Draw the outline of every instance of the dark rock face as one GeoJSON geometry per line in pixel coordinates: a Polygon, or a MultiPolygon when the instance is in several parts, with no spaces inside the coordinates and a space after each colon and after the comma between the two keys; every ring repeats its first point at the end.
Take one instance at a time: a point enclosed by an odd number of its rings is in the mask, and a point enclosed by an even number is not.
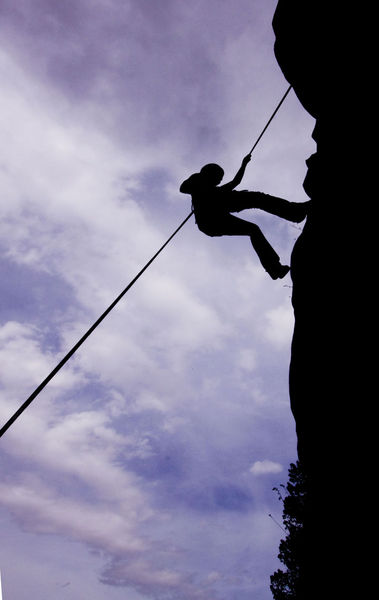
{"type": "Polygon", "coordinates": [[[312,500],[306,525],[308,533],[308,554],[305,558],[303,600],[338,598],[347,596],[368,597],[370,588],[369,552],[366,527],[362,527],[362,515],[366,513],[375,482],[377,429],[374,408],[371,404],[375,390],[372,346],[369,341],[375,318],[371,303],[376,251],[372,238],[374,178],[368,155],[373,154],[372,127],[368,121],[373,115],[368,77],[363,74],[368,65],[370,53],[367,48],[368,27],[362,27],[361,8],[347,4],[314,0],[279,0],[273,22],[276,37],[275,54],[283,73],[303,106],[317,120],[313,136],[318,150],[307,162],[308,171],[303,187],[312,200],[312,208],[303,231],[293,249],[291,267],[295,321],[290,371],[290,398],[298,435],[298,454],[310,478],[312,500]]]}
{"type": "Polygon", "coordinates": [[[360,199],[361,176],[352,148],[356,140],[351,125],[355,100],[354,95],[348,95],[348,55],[341,61],[342,33],[338,36],[342,23],[340,15],[328,3],[315,0],[279,0],[273,22],[276,37],[275,52],[279,65],[305,109],[317,120],[313,135],[318,151],[307,160],[308,171],[304,183],[304,189],[312,201],[312,207],[302,234],[293,249],[291,267],[295,320],[290,379],[291,403],[298,429],[299,453],[301,459],[318,463],[322,447],[327,448],[326,457],[336,441],[343,434],[340,427],[347,416],[346,391],[350,397],[355,383],[361,389],[362,376],[354,373],[354,367],[360,360],[355,343],[362,337],[357,329],[357,319],[362,302],[356,291],[357,272],[361,267],[362,236],[352,218],[360,199]]]}

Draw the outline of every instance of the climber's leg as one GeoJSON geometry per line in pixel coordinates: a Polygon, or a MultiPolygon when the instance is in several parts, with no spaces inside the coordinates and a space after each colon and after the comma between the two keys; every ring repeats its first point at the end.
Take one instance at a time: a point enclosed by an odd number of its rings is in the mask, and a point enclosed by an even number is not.
{"type": "Polygon", "coordinates": [[[249,236],[254,249],[263,267],[273,279],[282,278],[290,271],[288,266],[281,265],[279,256],[272,247],[263,234],[259,227],[255,224],[244,220],[229,214],[218,223],[217,228],[213,230],[213,233],[205,232],[211,235],[223,235],[238,236],[242,235],[249,236]]]}
{"type": "Polygon", "coordinates": [[[267,240],[258,226],[252,223],[252,229],[250,239],[254,249],[258,256],[263,267],[273,279],[282,278],[288,273],[290,267],[280,264],[280,258],[267,240]]]}
{"type": "Polygon", "coordinates": [[[286,220],[299,223],[305,219],[308,213],[310,206],[310,201],[304,202],[291,202],[284,199],[259,192],[255,193],[256,199],[256,207],[264,211],[282,218],[286,220]]]}
{"type": "Polygon", "coordinates": [[[231,201],[230,212],[238,212],[245,209],[254,208],[260,209],[271,214],[278,216],[286,220],[299,223],[304,220],[307,215],[310,205],[310,201],[304,202],[291,202],[284,199],[260,192],[248,191],[234,191],[231,196],[231,201]]]}

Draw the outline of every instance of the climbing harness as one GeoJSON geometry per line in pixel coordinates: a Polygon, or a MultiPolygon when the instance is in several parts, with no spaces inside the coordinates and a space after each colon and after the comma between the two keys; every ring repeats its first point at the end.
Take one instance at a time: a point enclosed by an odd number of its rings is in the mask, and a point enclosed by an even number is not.
{"type": "MultiPolygon", "coordinates": [[[[64,357],[45,379],[41,383],[6,423],[0,430],[0,438],[5,433],[14,422],[24,411],[46,386],[49,382],[67,362],[84,342],[105,318],[157,257],[190,218],[193,213],[192,209],[190,213],[155,254],[146,264],[120,294],[80,339],[64,357]]],[[[254,144],[249,154],[251,155],[290,91],[293,86],[289,86],[254,144]]]]}

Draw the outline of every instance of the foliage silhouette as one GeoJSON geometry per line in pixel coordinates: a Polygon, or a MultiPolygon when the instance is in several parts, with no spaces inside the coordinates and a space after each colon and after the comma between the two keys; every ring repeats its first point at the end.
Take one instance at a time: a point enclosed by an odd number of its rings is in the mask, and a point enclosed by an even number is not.
{"type": "Polygon", "coordinates": [[[307,479],[299,461],[291,464],[288,472],[289,480],[286,486],[281,485],[284,491],[274,488],[283,504],[283,524],[287,534],[286,538],[280,542],[278,559],[287,567],[286,571],[279,569],[270,577],[271,582],[270,587],[274,600],[297,600],[302,597],[303,581],[303,574],[302,563],[305,553],[305,539],[304,524],[306,519],[308,495],[309,491],[307,479]]]}

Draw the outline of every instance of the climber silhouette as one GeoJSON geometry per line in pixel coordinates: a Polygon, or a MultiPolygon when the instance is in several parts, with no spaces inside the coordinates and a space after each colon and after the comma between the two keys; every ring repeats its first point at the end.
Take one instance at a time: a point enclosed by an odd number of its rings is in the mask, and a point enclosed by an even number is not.
{"type": "Polygon", "coordinates": [[[251,159],[251,153],[243,158],[241,166],[233,180],[220,186],[224,173],[223,169],[215,163],[206,164],[199,172],[193,174],[180,185],[180,192],[191,195],[196,223],[200,231],[209,236],[249,236],[254,249],[263,267],[273,279],[283,278],[288,272],[291,267],[280,264],[280,258],[265,237],[259,227],[255,224],[237,217],[229,213],[253,208],[262,210],[290,221],[299,223],[306,217],[310,201],[299,203],[292,202],[260,192],[244,190],[240,191],[235,190],[242,180],[247,165],[251,159]]]}

